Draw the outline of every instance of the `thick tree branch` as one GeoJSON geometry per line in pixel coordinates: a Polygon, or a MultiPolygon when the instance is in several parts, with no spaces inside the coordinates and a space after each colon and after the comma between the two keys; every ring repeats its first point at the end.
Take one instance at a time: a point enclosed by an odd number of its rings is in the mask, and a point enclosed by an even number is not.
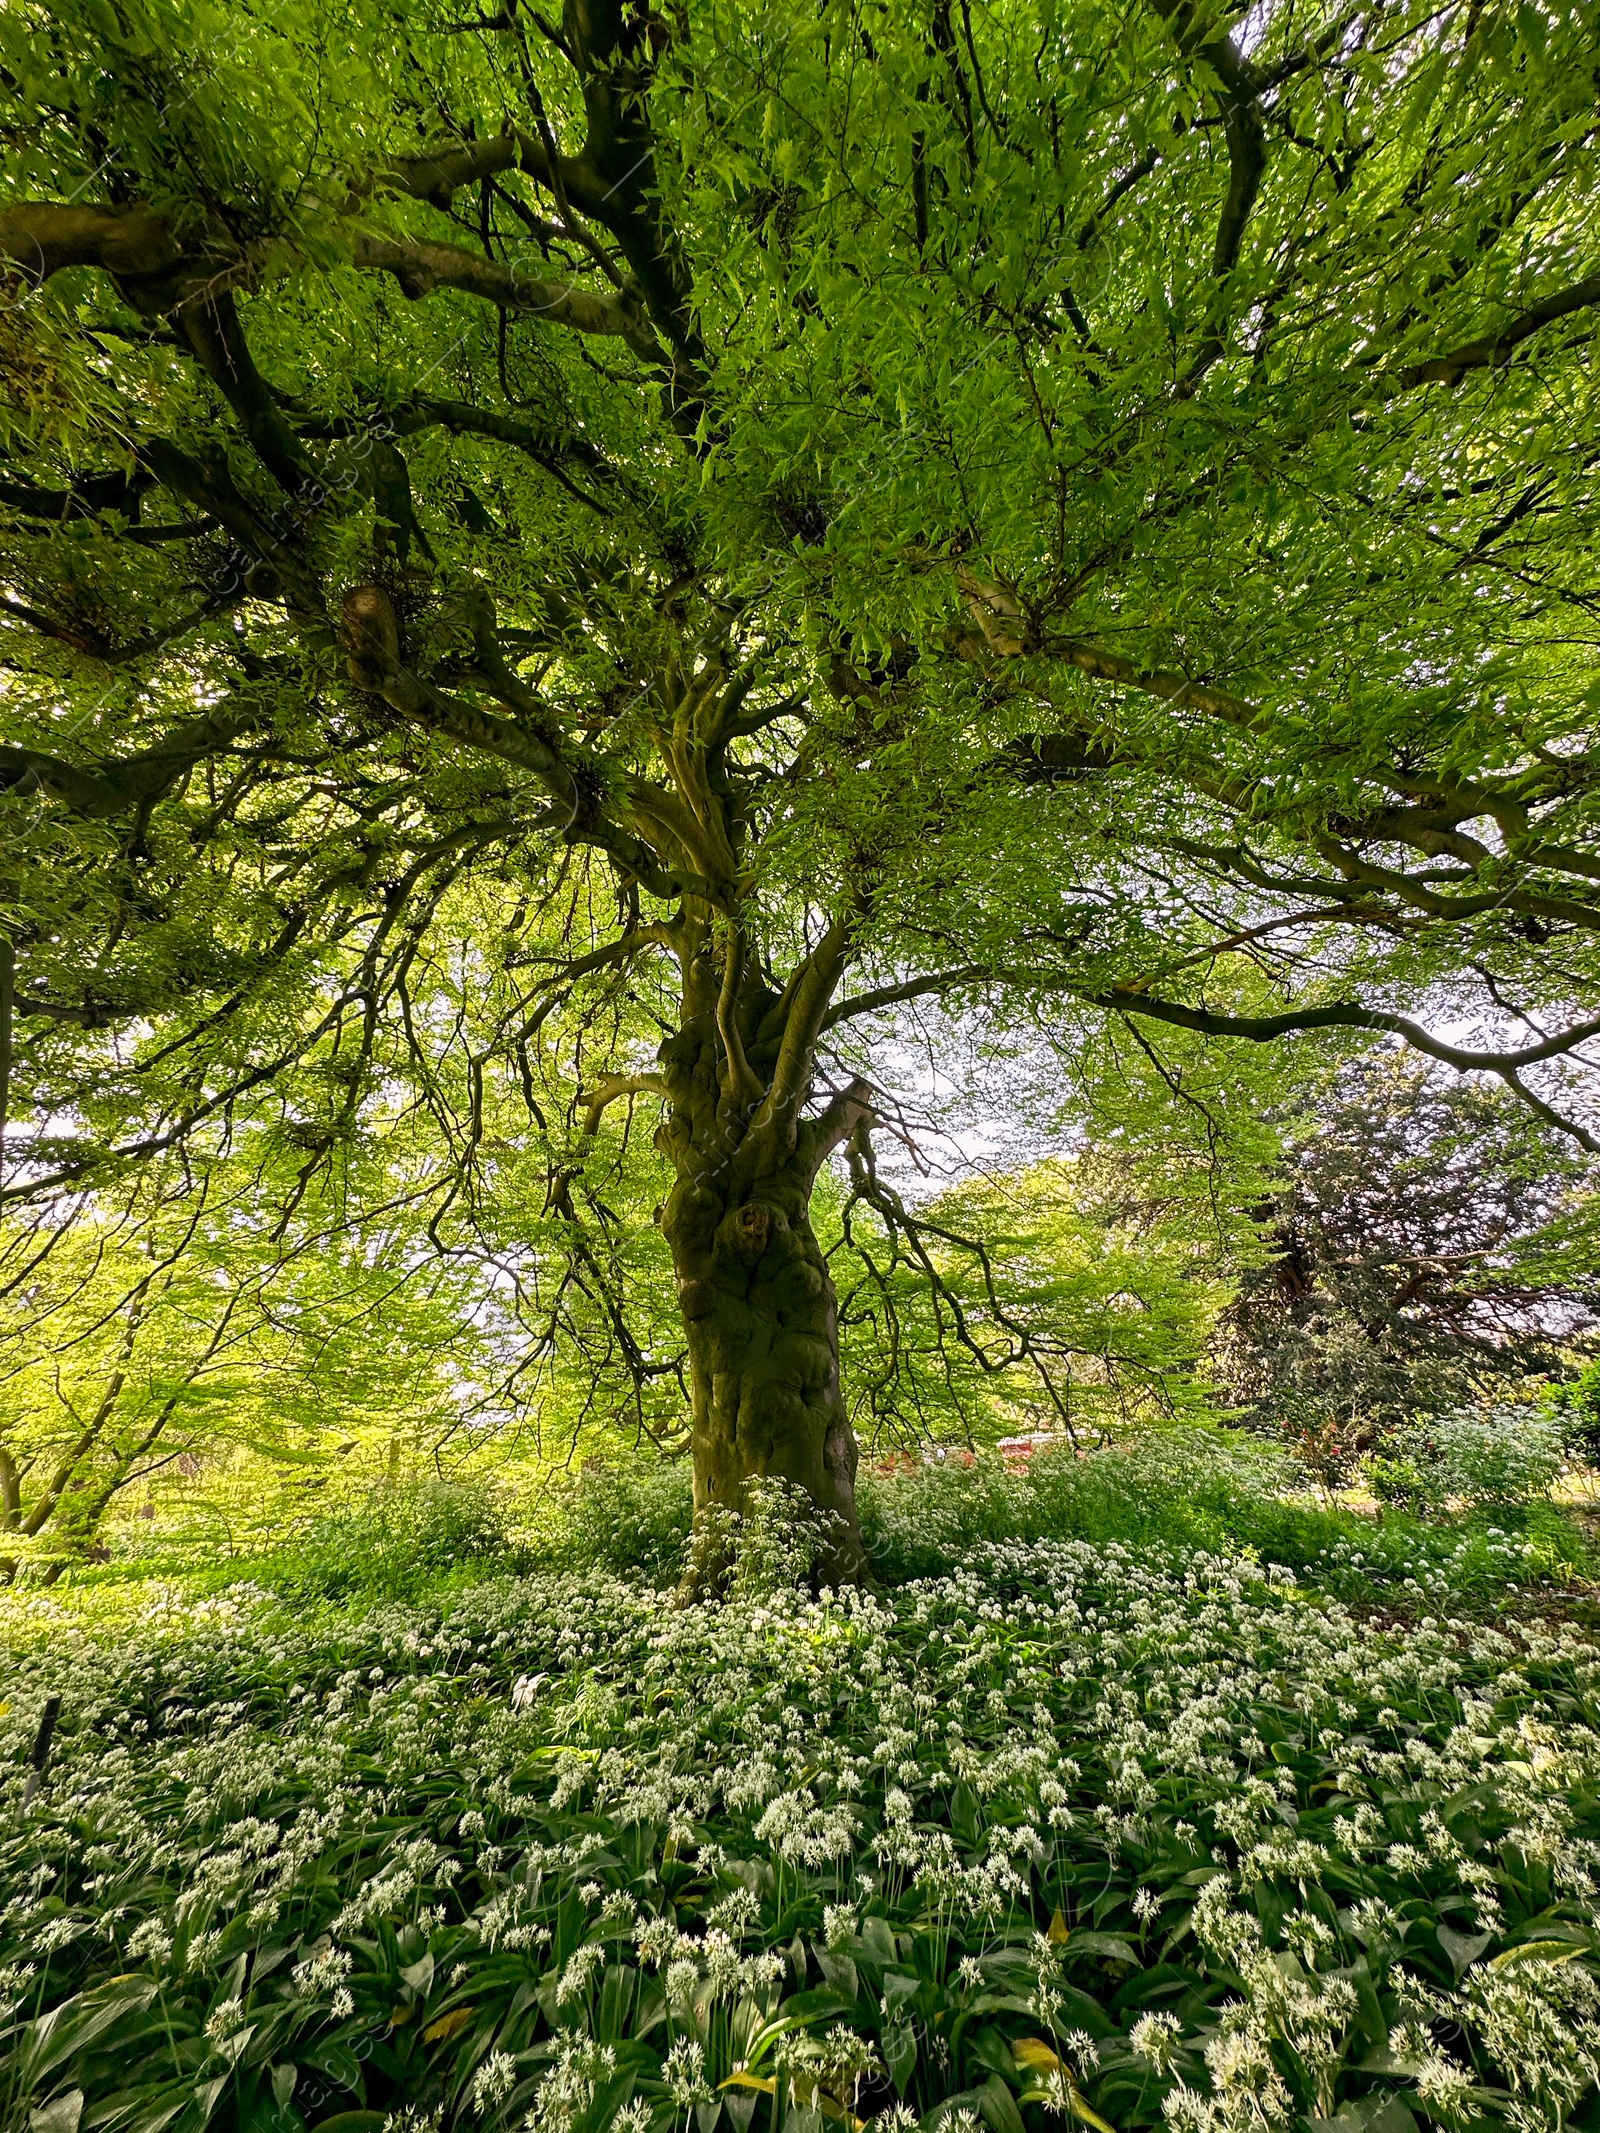
{"type": "Polygon", "coordinates": [[[552,965],[543,985],[564,985],[602,969],[616,967],[651,946],[673,947],[675,938],[671,924],[634,925],[616,939],[582,955],[569,958],[541,955],[535,958],[507,957],[507,968],[523,968],[530,960],[552,965]]]}
{"type": "Polygon", "coordinates": [[[400,661],[398,623],[386,592],[368,585],[346,595],[341,632],[347,650],[351,679],[419,728],[498,757],[531,772],[567,815],[564,835],[606,852],[650,893],[670,901],[691,894],[717,900],[715,884],[668,870],[648,844],[603,816],[597,785],[582,778],[543,729],[544,707],[511,672],[493,640],[492,627],[481,616],[475,630],[477,662],[514,705],[532,715],[517,723],[433,686],[400,661]]]}
{"type": "Polygon", "coordinates": [[[232,409],[261,462],[287,494],[298,497],[311,488],[317,474],[267,382],[257,368],[245,338],[231,292],[224,291],[210,301],[182,305],[175,316],[178,331],[232,409]]]}
{"type": "Polygon", "coordinates": [[[345,239],[356,267],[392,274],[408,298],[419,299],[441,288],[473,296],[508,311],[569,327],[585,335],[621,338],[646,364],[659,365],[662,352],[647,325],[625,299],[534,276],[517,263],[503,264],[454,245],[402,238],[359,228],[345,239]]]}
{"type": "MultiPolygon", "coordinates": [[[[251,282],[260,263],[250,250],[212,232],[194,246],[181,245],[164,217],[144,201],[114,208],[25,201],[0,210],[0,254],[38,283],[69,267],[94,267],[111,274],[130,301],[146,311],[176,310],[199,296],[203,308],[216,306],[232,287],[251,282]]],[[[505,264],[461,247],[355,225],[338,233],[356,267],[393,275],[406,295],[416,300],[440,288],[457,290],[517,314],[538,317],[589,335],[622,338],[646,363],[661,364],[661,348],[640,312],[624,299],[533,275],[518,263],[505,264]]],[[[203,358],[221,383],[231,370],[225,348],[211,348],[203,358]]],[[[242,371],[225,389],[253,400],[257,379],[242,371]]]]}
{"type": "MultiPolygon", "coordinates": [[[[689,303],[689,279],[675,241],[661,219],[654,142],[644,90],[651,66],[650,19],[645,11],[625,6],[622,0],[568,0],[562,18],[567,57],[580,76],[586,125],[583,153],[575,160],[551,158],[550,181],[559,201],[573,204],[610,231],[621,249],[656,326],[687,375],[697,378],[703,367],[703,352],[689,303]]],[[[534,170],[537,143],[527,143],[525,167],[534,170]]]]}
{"type": "Polygon", "coordinates": [[[893,985],[880,987],[844,1000],[831,1007],[822,1019],[819,1033],[824,1033],[847,1019],[880,1011],[884,1008],[980,982],[990,973],[988,966],[966,965],[954,970],[934,973],[893,985]]]}
{"type": "Polygon", "coordinates": [[[131,519],[136,516],[140,494],[150,486],[150,475],[140,472],[129,474],[119,471],[102,475],[85,475],[75,479],[68,490],[47,490],[26,484],[0,479],[0,504],[23,516],[57,524],[97,517],[103,513],[118,512],[131,519]]]}
{"type": "Polygon", "coordinates": [[[15,202],[0,209],[0,257],[11,261],[35,282],[42,283],[63,269],[82,266],[100,268],[131,289],[164,282],[186,257],[165,218],[147,202],[138,201],[115,207],[36,202],[15,202]]]}
{"type": "Polygon", "coordinates": [[[1213,240],[1212,275],[1218,286],[1202,341],[1181,379],[1181,391],[1189,394],[1226,349],[1226,286],[1237,264],[1247,223],[1255,204],[1266,167],[1266,133],[1260,101],[1260,81],[1231,37],[1207,35],[1190,0],[1153,0],[1157,10],[1170,25],[1181,50],[1201,60],[1215,77],[1230,175],[1213,240]]]}
{"type": "Polygon", "coordinates": [[[124,644],[114,644],[83,624],[54,617],[21,603],[0,596],[0,613],[100,664],[120,668],[157,653],[199,623],[239,605],[245,594],[243,585],[230,584],[169,625],[124,644]]]}
{"type": "MultiPolygon", "coordinates": [[[[1455,856],[1474,871],[1497,856],[1482,841],[1463,835],[1461,825],[1486,814],[1496,821],[1505,837],[1508,856],[1523,866],[1590,879],[1600,877],[1600,860],[1541,836],[1529,813],[1529,802],[1542,796],[1524,774],[1515,788],[1424,780],[1381,769],[1375,775],[1396,790],[1417,792],[1429,804],[1372,809],[1364,815],[1331,819],[1324,830],[1307,830],[1306,841],[1354,882],[1387,891],[1436,916],[1460,917],[1501,908],[1593,930],[1600,914],[1568,894],[1497,884],[1473,899],[1442,895],[1434,885],[1370,860],[1358,846],[1400,842],[1429,857],[1455,856]]],[[[960,574],[967,603],[984,628],[982,646],[971,635],[957,641],[956,652],[967,659],[1053,657],[1098,680],[1110,681],[1248,730],[1260,728],[1267,714],[1243,697],[1171,671],[1146,668],[1101,646],[1036,632],[1012,590],[960,574]]],[[[996,764],[1033,783],[1133,760],[1128,750],[1083,734],[1025,736],[1002,753],[996,764]]],[[[1234,809],[1253,803],[1260,795],[1218,770],[1208,775],[1191,764],[1188,774],[1197,787],[1234,809]]],[[[1557,772],[1571,781],[1584,767],[1561,764],[1557,772]]]]}
{"type": "Polygon", "coordinates": [[[716,1006],[716,1023],[725,1058],[725,1085],[719,1109],[728,1117],[740,1116],[761,1099],[764,1085],[748,1061],[739,1022],[739,1007],[745,978],[747,945],[743,924],[737,915],[729,915],[724,952],[724,968],[716,1006]]]}
{"type": "Polygon", "coordinates": [[[263,522],[236,486],[225,461],[216,456],[202,460],[187,453],[165,438],[150,438],[138,446],[140,459],[162,486],[216,520],[246,554],[265,566],[272,576],[262,592],[277,591],[295,618],[310,625],[325,643],[330,638],[321,586],[299,552],[263,522]]]}
{"type": "Polygon", "coordinates": [[[479,141],[445,140],[399,157],[353,185],[345,206],[352,211],[374,195],[383,191],[419,199],[440,210],[448,209],[457,190],[514,168],[523,161],[525,139],[511,128],[479,141]]]}
{"type": "MultiPolygon", "coordinates": [[[[1004,660],[1037,655],[1061,661],[1096,679],[1110,681],[1247,726],[1255,725],[1260,715],[1254,706],[1230,692],[1168,670],[1146,668],[1120,654],[1077,638],[1041,634],[1010,585],[982,580],[966,569],[959,569],[956,578],[968,608],[980,625],[981,639],[970,632],[956,634],[952,644],[959,657],[980,663],[989,656],[1004,660]]],[[[1038,750],[1052,744],[1057,737],[1044,736],[1029,744],[1038,750]]],[[[1068,737],[1076,748],[1086,745],[1074,737],[1068,737]]]]}
{"type": "Polygon", "coordinates": [[[873,1123],[875,1091],[865,1078],[855,1077],[843,1091],[834,1094],[821,1113],[801,1127],[813,1176],[832,1152],[847,1142],[863,1126],[873,1123]]]}
{"type": "Polygon", "coordinates": [[[1406,1016],[1342,1003],[1263,1016],[1226,1015],[1154,999],[1132,987],[1118,986],[1108,993],[1083,995],[1091,1004],[1211,1035],[1241,1038],[1261,1044],[1286,1036],[1334,1027],[1384,1032],[1400,1036],[1415,1049],[1463,1071],[1495,1073],[1544,1118],[1590,1151],[1600,1155],[1600,1141],[1580,1124],[1561,1117],[1528,1090],[1519,1077],[1524,1068],[1564,1054],[1600,1032],[1600,1018],[1590,1019],[1539,1043],[1513,1051],[1474,1051],[1446,1043],[1406,1016]]]}
{"type": "Polygon", "coordinates": [[[568,476],[560,462],[571,461],[613,484],[622,483],[620,471],[590,441],[574,431],[546,430],[527,420],[462,402],[418,397],[394,409],[364,417],[301,420],[296,426],[300,438],[349,438],[365,444],[370,452],[388,435],[408,436],[438,425],[456,434],[480,436],[515,448],[550,474],[573,498],[604,517],[609,508],[568,476]]]}
{"type": "Polygon", "coordinates": [[[1472,370],[1502,366],[1522,343],[1551,323],[1600,303],[1600,275],[1595,275],[1539,301],[1498,329],[1487,332],[1449,352],[1403,368],[1377,381],[1385,392],[1408,391],[1432,382],[1454,387],[1472,370]]]}
{"type": "Polygon", "coordinates": [[[832,921],[799,973],[788,1002],[781,1041],[768,1092],[751,1123],[751,1135],[768,1144],[792,1146],[798,1123],[798,1112],[810,1079],[816,1043],[829,1002],[845,969],[860,914],[853,909],[847,916],[832,921]]]}
{"type": "Polygon", "coordinates": [[[585,1138],[593,1138],[598,1131],[601,1117],[610,1104],[626,1096],[645,1093],[667,1096],[669,1092],[666,1080],[661,1074],[652,1071],[608,1077],[580,1096],[579,1101],[586,1107],[582,1131],[585,1138]]]}
{"type": "Polygon", "coordinates": [[[597,476],[616,480],[619,472],[597,447],[578,432],[546,430],[523,418],[449,399],[417,398],[406,404],[392,419],[400,435],[436,423],[458,434],[475,435],[510,445],[549,470],[559,460],[572,460],[597,476]]]}
{"type": "Polygon", "coordinates": [[[251,708],[228,716],[214,710],[182,726],[152,748],[136,755],[91,766],[76,765],[44,752],[24,747],[0,747],[0,790],[22,795],[41,794],[88,818],[104,818],[161,799],[197,762],[228,754],[239,737],[270,721],[263,709],[251,708]]]}

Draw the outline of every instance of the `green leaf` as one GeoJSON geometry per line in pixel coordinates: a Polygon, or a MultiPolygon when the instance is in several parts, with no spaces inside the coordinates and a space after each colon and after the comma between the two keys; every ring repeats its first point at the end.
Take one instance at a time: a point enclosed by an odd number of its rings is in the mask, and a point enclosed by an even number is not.
{"type": "Polygon", "coordinates": [[[977,2108],[993,2133],[1025,2133],[1023,2121],[1011,2088],[998,2073],[992,2073],[977,2094],[977,2108]]]}
{"type": "Polygon", "coordinates": [[[640,1973],[630,1966],[615,1964],[608,1967],[605,1973],[599,1999],[594,2032],[599,2041],[610,2043],[620,2040],[626,2033],[627,2023],[640,1973]]]}
{"type": "Polygon", "coordinates": [[[146,1977],[112,1980],[63,2002],[43,2015],[33,2026],[19,2066],[24,2088],[37,2088],[50,2071],[100,2038],[127,2014],[144,2011],[157,1994],[156,1980],[146,1977]]]}
{"type": "Polygon", "coordinates": [[[880,2038],[880,2049],[888,2072],[899,2094],[904,2096],[917,2061],[918,2049],[915,2033],[908,2023],[896,2023],[883,2031],[880,2038]]]}
{"type": "Polygon", "coordinates": [[[976,2109],[979,2103],[980,2092],[974,2088],[954,2093],[936,2103],[923,2117],[922,2124],[925,2133],[937,2133],[937,2128],[950,2116],[962,2109],[976,2109]]]}
{"type": "Polygon", "coordinates": [[[997,2028],[990,2025],[981,2028],[971,2040],[969,2049],[977,2062],[1003,2078],[1014,2072],[1016,2063],[1010,2043],[997,2028]]]}
{"type": "Polygon", "coordinates": [[[747,2133],[757,2108],[762,2100],[760,2092],[735,2088],[727,2090],[723,2099],[723,2108],[730,2123],[737,2133],[747,2133]]]}
{"type": "Polygon", "coordinates": [[[1081,1952],[1138,1968],[1142,1960],[1137,1951],[1123,1937],[1084,1929],[1075,1929],[1066,1945],[1068,1955],[1081,1952]]]}
{"type": "Polygon", "coordinates": [[[1566,1963],[1586,1952],[1587,1943],[1564,1940],[1544,1939],[1523,1942],[1506,1949],[1491,1959],[1488,1967],[1497,1970],[1512,1967],[1524,1961],[1545,1961],[1555,1963],[1566,1963]]]}
{"type": "Polygon", "coordinates": [[[1459,1934],[1441,1923],[1436,1929],[1437,1939],[1451,1963],[1456,1976],[1460,1977],[1468,1967],[1482,1956],[1494,1937],[1491,1931],[1469,1936],[1459,1934]]]}
{"type": "Polygon", "coordinates": [[[347,2089],[359,2094],[363,2092],[364,2080],[360,2063],[349,2046],[337,2037],[319,2042],[303,2052],[303,2062],[328,2075],[347,2089]]]}
{"type": "Polygon", "coordinates": [[[779,2011],[783,2015],[801,2023],[809,2023],[828,2017],[849,2013],[855,2005],[854,1995],[847,1998],[830,1985],[802,1990],[783,2001],[779,2011]]]}
{"type": "Polygon", "coordinates": [[[196,2086],[194,2093],[199,2125],[203,2126],[208,2123],[215,2106],[232,2077],[228,2072],[196,2086]]]}

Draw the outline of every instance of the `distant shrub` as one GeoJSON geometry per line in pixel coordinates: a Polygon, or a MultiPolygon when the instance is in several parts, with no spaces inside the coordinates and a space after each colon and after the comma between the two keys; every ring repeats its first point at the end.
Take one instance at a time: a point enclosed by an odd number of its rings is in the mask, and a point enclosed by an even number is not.
{"type": "Polygon", "coordinates": [[[1095,1541],[1211,1548],[1259,1540],[1264,1516],[1275,1534],[1286,1508],[1279,1500],[1297,1476],[1287,1456],[1253,1440],[1202,1427],[1144,1430],[1078,1456],[1069,1448],[1036,1451],[1023,1472],[983,1453],[971,1464],[933,1463],[893,1477],[864,1476],[861,1493],[864,1536],[876,1570],[888,1582],[940,1574],[984,1542],[1072,1537],[1095,1541]]]}
{"type": "Polygon", "coordinates": [[[418,1485],[386,1485],[318,1511],[292,1528],[286,1547],[253,1570],[259,1582],[271,1589],[321,1599],[337,1599],[362,1593],[402,1598],[465,1566],[512,1565],[505,1501],[492,1485],[479,1481],[431,1481],[418,1485]]]}
{"type": "MultiPolygon", "coordinates": [[[[1512,1586],[1595,1574],[1583,1533],[1558,1505],[1515,1496],[1532,1471],[1525,1457],[1514,1475],[1503,1444],[1479,1459],[1469,1491],[1460,1455],[1446,1487],[1432,1468],[1397,1475],[1381,1520],[1309,1492],[1304,1466],[1285,1449],[1238,1431],[1191,1425],[1134,1431],[1080,1456],[1069,1448],[1038,1447],[1024,1466],[988,1452],[862,1472],[858,1491],[862,1528],[876,1582],[885,1589],[949,1573],[989,1544],[1073,1539],[1182,1558],[1221,1553],[1284,1566],[1307,1583],[1354,1597],[1384,1597],[1400,1587],[1418,1597],[1489,1600],[1512,1586]],[[1453,1493],[1467,1498],[1469,1516],[1440,1522],[1436,1507],[1453,1493]]],[[[659,1588],[676,1586],[686,1566],[692,1522],[692,1474],[687,1461],[587,1467],[533,1493],[477,1480],[375,1487],[284,1520],[278,1545],[177,1562],[169,1551],[131,1566],[139,1578],[175,1577],[189,1593],[248,1581],[299,1603],[415,1599],[436,1584],[464,1584],[489,1574],[547,1571],[624,1576],[659,1588]]],[[[730,1529],[726,1558],[735,1591],[747,1593],[805,1579],[804,1556],[817,1538],[774,1505],[730,1529]]],[[[1560,1428],[1550,1420],[1531,1440],[1548,1470],[1560,1428]]],[[[115,1583],[131,1571],[126,1563],[73,1584],[115,1583]]]]}
{"type": "Polygon", "coordinates": [[[682,1567],[692,1519],[692,1475],[687,1462],[655,1463],[617,1467],[593,1465],[582,1470],[529,1545],[538,1562],[555,1568],[598,1569],[641,1576],[657,1584],[674,1583],[682,1567]]]}
{"type": "Polygon", "coordinates": [[[1575,1380],[1554,1386],[1549,1393],[1549,1409],[1559,1429],[1569,1459],[1575,1464],[1590,1468],[1600,1468],[1600,1363],[1591,1363],[1575,1380]]]}
{"type": "Polygon", "coordinates": [[[1547,1496],[1567,1462],[1561,1422],[1547,1411],[1527,1406],[1500,1406],[1480,1412],[1460,1412],[1431,1418],[1396,1432],[1384,1452],[1368,1461],[1373,1490],[1383,1501],[1425,1512],[1437,1511],[1454,1502],[1467,1509],[1518,1509],[1547,1496]]]}
{"type": "Polygon", "coordinates": [[[971,1468],[933,1464],[893,1477],[864,1476],[861,1493],[863,1531],[876,1574],[886,1585],[946,1574],[985,1543],[1071,1540],[1163,1553],[1174,1561],[1210,1553],[1243,1556],[1290,1569],[1305,1583],[1351,1597],[1486,1601],[1524,1583],[1594,1574],[1589,1550],[1576,1524],[1556,1505],[1537,1502],[1492,1524],[1485,1515],[1498,1499],[1479,1497],[1469,1518],[1442,1523],[1396,1503],[1379,1520],[1341,1504],[1309,1499],[1299,1463],[1257,1439],[1199,1426],[1143,1431],[1079,1457],[1068,1451],[1036,1453],[1027,1472],[1015,1473],[982,1454],[971,1468]]]}
{"type": "Polygon", "coordinates": [[[1263,1419],[1274,1423],[1284,1446],[1313,1484],[1328,1492],[1348,1484],[1357,1462],[1356,1433],[1350,1415],[1330,1409],[1324,1401],[1289,1388],[1263,1408],[1263,1419]]]}

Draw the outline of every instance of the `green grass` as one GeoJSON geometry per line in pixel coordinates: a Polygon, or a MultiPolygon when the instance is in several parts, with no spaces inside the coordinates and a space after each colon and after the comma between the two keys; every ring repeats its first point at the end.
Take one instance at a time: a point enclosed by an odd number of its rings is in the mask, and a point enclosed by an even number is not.
{"type": "MultiPolygon", "coordinates": [[[[858,1484],[862,1521],[877,1576],[884,1587],[944,1574],[984,1543],[1068,1538],[1184,1556],[1201,1551],[1287,1567],[1301,1580],[1344,1598],[1405,1609],[1440,1603],[1491,1611],[1511,1593],[1583,1592],[1600,1570],[1581,1524],[1554,1503],[1454,1519],[1428,1518],[1390,1505],[1374,1516],[1316,1497],[1281,1457],[1245,1433],[1190,1426],[1146,1433],[1078,1457],[1046,1454],[1018,1473],[990,1454],[883,1476],[865,1466],[858,1484]]],[[[684,1558],[691,1512],[689,1471],[681,1464],[588,1469],[528,1506],[509,1487],[432,1483],[417,1489],[373,1489],[294,1520],[284,1541],[270,1551],[227,1555],[157,1536],[105,1566],[75,1570],[66,1584],[83,1603],[132,1579],[174,1584],[187,1593],[220,1592],[246,1582],[307,1606],[417,1599],[497,1574],[589,1570],[673,1584],[684,1558]]]]}
{"type": "Polygon", "coordinates": [[[911,1474],[865,1480],[862,1517],[875,1566],[887,1583],[940,1573],[981,1542],[1067,1538],[1185,1555],[1196,1551],[1236,1555],[1288,1568],[1303,1580],[1347,1599],[1404,1604],[1449,1601],[1452,1606],[1493,1607],[1511,1590],[1582,1584],[1597,1568],[1581,1527],[1555,1505],[1537,1505],[1522,1513],[1433,1521],[1390,1507],[1375,1517],[1294,1489],[1283,1460],[1242,1434],[1194,1427],[1150,1434],[1082,1457],[1038,1456],[1027,1473],[1009,1473],[996,1461],[923,1467],[911,1474]]]}

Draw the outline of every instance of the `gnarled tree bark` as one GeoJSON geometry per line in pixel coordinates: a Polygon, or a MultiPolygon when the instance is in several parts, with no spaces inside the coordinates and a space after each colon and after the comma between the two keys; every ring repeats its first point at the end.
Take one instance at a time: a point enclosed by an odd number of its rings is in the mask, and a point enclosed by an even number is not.
{"type": "Polygon", "coordinates": [[[781,1478],[805,1489],[827,1535],[815,1571],[827,1584],[858,1583],[867,1571],[854,1494],[858,1452],[841,1392],[836,1299],[829,1271],[808,1216],[815,1170],[808,1150],[769,1170],[734,1163],[721,1177],[713,1170],[680,1175],[663,1212],[662,1227],[671,1248],[691,1367],[694,1496],[697,1518],[713,1505],[737,1514],[746,1509],[749,1484],[756,1478],[781,1478]]]}
{"type": "MultiPolygon", "coordinates": [[[[679,1027],[660,1047],[654,1072],[618,1076],[590,1094],[589,1128],[615,1098],[650,1093],[665,1101],[656,1143],[672,1164],[674,1182],[658,1218],[673,1261],[690,1368],[695,1509],[702,1535],[691,1580],[704,1587],[720,1574],[713,1510],[744,1514],[752,1481],[778,1478],[804,1489],[824,1531],[814,1573],[829,1584],[859,1583],[868,1573],[855,1502],[857,1450],[841,1391],[836,1297],[809,1214],[816,1179],[827,1159],[871,1114],[871,1090],[858,1079],[819,1108],[813,1106],[816,1045],[849,958],[857,913],[835,920],[779,988],[757,966],[734,893],[731,911],[688,896],[669,926],[651,931],[676,954],[682,978],[679,1027]]],[[[676,748],[662,735],[699,834],[664,838],[670,862],[710,870],[733,858],[740,838],[737,810],[725,807],[715,755],[690,737],[716,731],[726,714],[727,697],[716,691],[678,706],[676,748]]]]}

